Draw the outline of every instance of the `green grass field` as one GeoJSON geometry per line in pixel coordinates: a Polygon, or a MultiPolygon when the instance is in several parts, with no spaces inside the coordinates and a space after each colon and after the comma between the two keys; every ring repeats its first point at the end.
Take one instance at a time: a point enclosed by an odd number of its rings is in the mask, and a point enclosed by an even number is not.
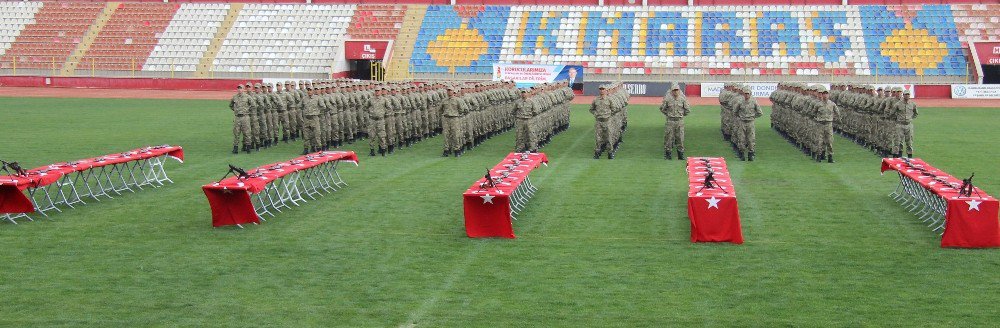
{"type": "MultiPolygon", "coordinates": [[[[458,159],[441,157],[439,137],[384,158],[362,157],[361,167],[340,166],[350,187],[246,229],[212,228],[209,208],[200,186],[224,175],[227,162],[248,168],[292,158],[302,150],[300,144],[289,144],[248,155],[231,155],[231,116],[223,101],[190,101],[0,98],[0,157],[32,167],[163,143],[183,145],[187,156],[185,164],[168,163],[167,169],[176,183],[19,224],[0,223],[0,326],[333,326],[364,327],[651,326],[995,326],[1000,315],[1000,250],[941,249],[940,237],[887,197],[898,179],[893,175],[880,176],[877,156],[840,137],[835,142],[838,164],[814,163],[769,128],[767,116],[758,121],[758,162],[740,163],[719,135],[718,107],[696,107],[686,122],[688,156],[727,156],[737,190],[746,244],[690,244],[684,162],[662,160],[663,116],[651,106],[633,106],[626,138],[616,160],[593,160],[593,119],[581,105],[573,108],[572,127],[543,149],[552,162],[532,175],[539,192],[515,225],[516,240],[476,240],[465,238],[460,193],[513,147],[513,132],[493,139],[458,159]]],[[[1000,195],[1000,167],[997,163],[997,109],[924,108],[916,122],[917,156],[959,177],[975,172],[978,186],[1000,195]]],[[[346,147],[367,155],[366,144],[346,147]]]]}

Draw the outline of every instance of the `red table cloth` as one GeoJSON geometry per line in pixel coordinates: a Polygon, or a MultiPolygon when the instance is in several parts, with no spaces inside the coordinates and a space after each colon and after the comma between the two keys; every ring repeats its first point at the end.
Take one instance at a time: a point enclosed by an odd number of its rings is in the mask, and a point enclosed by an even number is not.
{"type": "Polygon", "coordinates": [[[945,228],[941,243],[941,247],[979,248],[1000,247],[1000,217],[998,213],[1000,206],[997,199],[987,194],[978,188],[974,190],[971,197],[963,197],[959,195],[959,189],[963,183],[962,179],[956,178],[936,168],[917,158],[909,159],[909,164],[903,158],[883,158],[881,168],[881,172],[892,170],[909,179],[915,181],[924,188],[945,200],[947,205],[945,220],[945,228]]]}
{"type": "Polygon", "coordinates": [[[511,203],[510,196],[525,180],[531,171],[548,162],[547,156],[543,153],[510,153],[498,164],[490,170],[490,176],[499,181],[494,187],[480,188],[486,180],[485,176],[481,178],[463,193],[464,214],[466,230],[468,237],[473,238],[499,237],[504,238],[515,238],[511,220],[511,203]]]}
{"type": "Polygon", "coordinates": [[[60,180],[63,176],[77,172],[85,171],[90,169],[148,159],[166,155],[183,162],[184,154],[181,146],[163,146],[147,147],[121,153],[112,154],[70,162],[58,163],[28,170],[26,176],[6,175],[0,175],[0,213],[33,213],[35,209],[34,203],[22,192],[28,188],[38,188],[50,185],[60,180]]]}
{"type": "Polygon", "coordinates": [[[688,212],[691,225],[691,242],[729,242],[742,245],[743,239],[736,195],[724,158],[690,157],[687,160],[687,170],[689,177],[688,212]],[[704,187],[704,181],[710,169],[716,182],[713,188],[704,187]]]}
{"type": "Polygon", "coordinates": [[[212,211],[212,223],[214,227],[251,223],[259,223],[260,219],[251,202],[250,195],[262,192],[268,184],[282,177],[301,171],[307,170],[329,162],[344,161],[358,164],[358,156],[352,151],[324,151],[301,156],[288,161],[266,165],[247,171],[252,177],[242,180],[237,177],[230,177],[221,181],[204,185],[203,190],[207,197],[212,211]]]}

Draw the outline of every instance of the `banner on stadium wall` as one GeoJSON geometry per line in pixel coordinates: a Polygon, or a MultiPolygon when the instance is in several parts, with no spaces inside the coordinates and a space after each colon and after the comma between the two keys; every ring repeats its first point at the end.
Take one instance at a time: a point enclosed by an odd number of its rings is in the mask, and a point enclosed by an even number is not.
{"type": "MultiPolygon", "coordinates": [[[[766,98],[770,96],[777,88],[777,83],[769,83],[744,83],[744,85],[748,86],[751,90],[753,97],[766,98]]],[[[724,87],[724,83],[703,83],[700,85],[701,91],[701,97],[711,98],[719,96],[724,87]]]]}
{"type": "Polygon", "coordinates": [[[975,50],[978,56],[980,65],[1000,65],[1000,42],[975,42],[974,45],[975,50]]]}
{"type": "Polygon", "coordinates": [[[994,84],[955,84],[951,86],[951,98],[958,99],[1000,99],[1000,85],[994,84]]]}
{"type": "MultiPolygon", "coordinates": [[[[777,89],[777,83],[745,83],[743,84],[749,86],[754,97],[763,98],[767,98],[777,89]]],[[[724,84],[722,83],[701,83],[701,97],[718,97],[723,88],[724,84]]],[[[874,84],[875,88],[900,87],[911,91],[911,97],[916,98],[915,90],[912,84],[874,84]]],[[[812,83],[808,85],[821,85],[829,89],[831,85],[827,83],[812,83]]]]}
{"type": "Polygon", "coordinates": [[[580,90],[583,86],[583,67],[578,65],[538,65],[516,64],[493,64],[493,81],[514,81],[518,87],[529,87],[536,84],[569,80],[574,90],[580,90]]]}
{"type": "Polygon", "coordinates": [[[344,40],[345,58],[349,60],[383,60],[390,45],[390,41],[362,40],[344,40]]]}
{"type": "MultiPolygon", "coordinates": [[[[631,96],[652,97],[662,97],[668,93],[671,83],[665,82],[623,82],[623,87],[628,91],[631,96]]],[[[611,82],[585,82],[583,90],[584,95],[595,96],[599,94],[599,86],[610,83],[611,82]]],[[[685,89],[685,83],[679,83],[679,87],[683,93],[685,89]]]]}

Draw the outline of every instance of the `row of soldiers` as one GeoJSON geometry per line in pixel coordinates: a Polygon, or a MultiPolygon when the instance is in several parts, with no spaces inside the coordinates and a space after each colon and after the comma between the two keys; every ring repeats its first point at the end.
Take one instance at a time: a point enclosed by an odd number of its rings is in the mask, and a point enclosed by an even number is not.
{"type": "Polygon", "coordinates": [[[788,140],[798,146],[804,153],[808,154],[817,161],[821,161],[825,159],[830,163],[834,163],[833,139],[833,122],[839,115],[839,110],[836,104],[828,99],[829,92],[823,85],[810,86],[800,83],[787,83],[783,82],[778,84],[777,90],[771,94],[770,99],[773,104],[771,117],[772,127],[788,140]]]}
{"type": "Polygon", "coordinates": [[[516,118],[516,128],[515,151],[520,152],[536,152],[540,148],[545,146],[550,141],[551,137],[566,130],[569,126],[570,111],[569,106],[575,96],[567,81],[537,85],[528,89],[521,90],[521,98],[516,104],[514,114],[516,118]]]}
{"type": "Polygon", "coordinates": [[[436,135],[442,132],[441,117],[441,107],[447,99],[447,93],[448,85],[437,83],[414,84],[402,82],[382,83],[376,86],[374,93],[368,104],[366,130],[369,136],[369,155],[392,153],[398,148],[411,146],[415,143],[436,135]]]}
{"type": "Polygon", "coordinates": [[[451,87],[441,109],[444,145],[443,156],[453,155],[457,157],[487,140],[512,128],[514,124],[515,103],[521,97],[515,84],[511,81],[499,82],[492,81],[488,82],[457,84],[451,87]]]}
{"type": "Polygon", "coordinates": [[[720,93],[719,98],[721,109],[721,131],[724,140],[729,141],[741,160],[755,161],[756,135],[754,121],[763,115],[757,101],[752,95],[752,91],[749,86],[737,83],[726,83],[720,93]]]}
{"type": "Polygon", "coordinates": [[[834,84],[829,98],[841,108],[841,114],[834,122],[835,129],[845,136],[874,151],[882,157],[902,157],[905,151],[907,157],[913,157],[913,128],[912,121],[917,117],[918,113],[915,103],[910,100],[910,91],[899,87],[885,88],[876,88],[870,85],[840,84],[834,84]]]}
{"type": "Polygon", "coordinates": [[[630,95],[620,81],[609,84],[601,85],[599,89],[600,93],[594,100],[589,111],[595,118],[595,137],[596,141],[594,159],[599,159],[606,150],[608,159],[613,159],[628,125],[627,108],[630,95]]]}
{"type": "Polygon", "coordinates": [[[303,137],[306,144],[305,151],[314,151],[331,147],[338,147],[345,142],[349,143],[366,135],[364,127],[367,116],[365,109],[372,92],[374,85],[360,83],[348,80],[311,81],[286,82],[273,84],[238,85],[238,92],[231,100],[230,107],[234,114],[234,153],[238,152],[238,146],[242,143],[244,151],[258,150],[278,143],[279,139],[286,142],[303,137]]]}
{"type": "Polygon", "coordinates": [[[238,153],[241,149],[246,152],[278,144],[280,140],[286,142],[297,139],[301,134],[301,130],[292,126],[298,127],[303,119],[301,109],[302,100],[305,96],[303,85],[299,84],[297,89],[293,89],[293,84],[287,82],[283,84],[269,85],[248,83],[237,87],[238,91],[233,97],[230,103],[230,108],[234,114],[233,134],[234,132],[233,153],[238,153]]]}
{"type": "Polygon", "coordinates": [[[672,160],[672,153],[676,148],[678,160],[685,160],[685,153],[684,141],[685,137],[684,128],[684,117],[690,114],[690,105],[679,87],[676,83],[672,83],[669,92],[664,96],[659,109],[666,119],[664,134],[664,158],[668,160],[672,160]]]}

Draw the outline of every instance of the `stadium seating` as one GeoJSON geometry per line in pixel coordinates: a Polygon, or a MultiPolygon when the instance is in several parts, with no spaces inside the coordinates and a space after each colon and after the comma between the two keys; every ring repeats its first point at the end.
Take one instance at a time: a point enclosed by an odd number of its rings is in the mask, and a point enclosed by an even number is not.
{"type": "Polygon", "coordinates": [[[364,4],[358,5],[347,31],[351,39],[395,40],[402,25],[403,19],[405,17],[407,6],[403,5],[381,5],[364,4]]]}
{"type": "Polygon", "coordinates": [[[194,72],[219,29],[230,7],[230,4],[204,3],[185,3],[179,8],[170,24],[160,36],[158,45],[154,48],[148,59],[143,66],[143,71],[176,72],[194,72]]]}
{"type": "Polygon", "coordinates": [[[112,71],[132,71],[141,70],[147,59],[159,42],[159,38],[170,24],[180,5],[171,3],[121,3],[108,21],[103,27],[81,61],[79,68],[95,70],[112,71]]]}
{"type": "MultiPolygon", "coordinates": [[[[966,75],[964,48],[958,37],[950,7],[946,5],[909,5],[905,6],[804,6],[625,7],[513,6],[508,13],[495,6],[486,11],[502,13],[496,16],[462,15],[447,6],[431,6],[411,62],[417,73],[489,73],[492,61],[533,64],[571,64],[585,66],[588,74],[635,75],[759,76],[778,75],[830,76],[844,75],[871,76],[966,75]],[[485,50],[469,45],[470,40],[502,40],[499,47],[491,43],[485,50]],[[498,30],[489,30],[495,26],[504,26],[498,30]]],[[[968,32],[980,35],[996,30],[982,21],[997,18],[969,15],[974,27],[982,29],[968,32]]],[[[980,9],[987,5],[970,5],[980,9]]]]}
{"type": "Polygon", "coordinates": [[[1,59],[5,67],[11,66],[13,60],[17,61],[16,65],[17,69],[34,69],[51,70],[54,65],[61,67],[66,58],[76,49],[77,45],[106,5],[102,3],[77,2],[43,2],[34,17],[34,22],[25,25],[1,59]]]}
{"type": "Polygon", "coordinates": [[[971,41],[1000,41],[1000,4],[957,4],[951,6],[955,19],[959,39],[964,45],[971,41]]]}
{"type": "Polygon", "coordinates": [[[248,4],[243,9],[225,41],[214,63],[214,71],[218,73],[233,73],[244,74],[252,72],[256,76],[286,77],[296,73],[328,73],[336,55],[342,46],[342,42],[356,6],[350,5],[252,4],[248,4]]]}
{"type": "Polygon", "coordinates": [[[16,38],[19,35],[26,25],[34,23],[35,16],[42,4],[41,2],[0,2],[0,33],[0,56],[4,55],[16,38]]]}
{"type": "Polygon", "coordinates": [[[411,58],[411,65],[415,73],[470,73],[489,74],[492,68],[492,64],[500,59],[510,7],[502,6],[485,6],[472,5],[468,6],[429,6],[411,58]]]}
{"type": "Polygon", "coordinates": [[[105,2],[4,2],[0,2],[0,69],[8,69],[15,58],[19,69],[53,69],[71,61],[71,55],[90,28],[99,32],[77,68],[109,72],[138,69],[153,75],[159,72],[205,73],[210,69],[215,77],[288,77],[295,74],[314,77],[326,75],[341,57],[343,39],[403,39],[414,46],[409,58],[411,72],[416,78],[463,74],[475,79],[490,75],[494,63],[583,65],[588,76],[601,75],[635,79],[662,79],[666,77],[696,81],[749,80],[773,80],[775,76],[793,76],[801,80],[818,81],[836,79],[864,81],[886,79],[950,82],[966,80],[969,74],[968,41],[1000,41],[1000,4],[905,5],[723,6],[589,6],[545,5],[516,6],[496,5],[429,5],[416,34],[399,34],[404,21],[421,22],[409,5],[391,4],[346,4],[192,3],[124,2],[104,25],[97,21],[105,2]]]}

